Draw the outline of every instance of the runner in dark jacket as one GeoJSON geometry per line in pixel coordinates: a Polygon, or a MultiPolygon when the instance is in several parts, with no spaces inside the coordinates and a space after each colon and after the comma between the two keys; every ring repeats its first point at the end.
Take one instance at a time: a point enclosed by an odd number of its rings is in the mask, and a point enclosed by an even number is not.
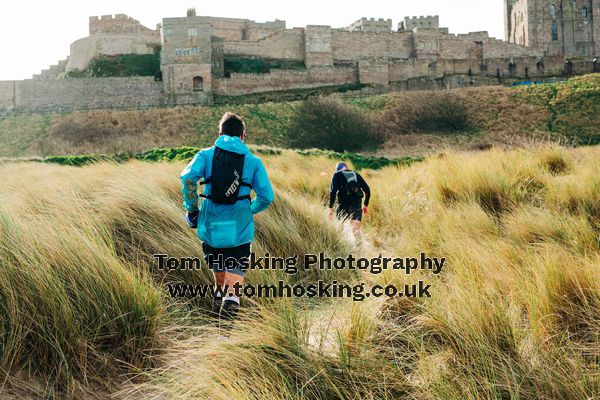
{"type": "Polygon", "coordinates": [[[361,224],[362,216],[367,213],[371,193],[368,185],[362,176],[358,173],[349,169],[346,163],[338,163],[336,167],[336,171],[332,176],[329,201],[330,216],[333,216],[333,208],[337,199],[336,216],[343,221],[350,220],[355,238],[358,246],[362,244],[361,224]]]}

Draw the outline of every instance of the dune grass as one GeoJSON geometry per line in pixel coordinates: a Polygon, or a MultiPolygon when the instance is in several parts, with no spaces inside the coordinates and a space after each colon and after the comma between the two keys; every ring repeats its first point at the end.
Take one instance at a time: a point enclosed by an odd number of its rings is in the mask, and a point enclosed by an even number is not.
{"type": "Polygon", "coordinates": [[[139,373],[138,379],[119,392],[124,398],[216,399],[589,399],[600,395],[600,147],[568,149],[549,147],[532,150],[451,153],[416,164],[361,171],[375,192],[364,226],[369,245],[356,252],[340,226],[327,220],[324,208],[331,171],[336,161],[320,155],[302,155],[289,151],[263,157],[278,195],[272,208],[257,217],[255,252],[288,255],[323,251],[329,255],[406,256],[421,252],[448,259],[441,275],[388,270],[378,275],[348,271],[305,271],[291,276],[279,271],[249,271],[248,283],[307,282],[318,279],[402,285],[422,279],[432,284],[432,298],[367,299],[363,301],[315,299],[249,299],[229,342],[216,341],[216,328],[205,322],[206,302],[173,302],[162,289],[166,282],[209,283],[207,270],[158,272],[151,255],[164,252],[176,257],[201,255],[196,236],[182,222],[178,175],[184,163],[101,162],[79,168],[35,163],[1,164],[0,281],[0,362],[5,373],[28,367],[31,375],[55,381],[68,396],[78,398],[78,389],[89,382],[127,373],[139,373]]]}

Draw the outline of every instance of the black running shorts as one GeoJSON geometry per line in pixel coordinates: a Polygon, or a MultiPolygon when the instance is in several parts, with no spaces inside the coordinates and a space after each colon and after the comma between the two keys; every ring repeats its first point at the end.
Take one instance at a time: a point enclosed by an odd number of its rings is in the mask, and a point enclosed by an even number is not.
{"type": "Polygon", "coordinates": [[[249,260],[251,252],[251,244],[249,243],[230,248],[214,248],[203,242],[202,247],[204,254],[204,258],[208,265],[215,273],[220,272],[234,273],[243,277],[246,269],[242,268],[241,261],[243,259],[249,260]]]}
{"type": "Polygon", "coordinates": [[[344,220],[361,221],[362,219],[362,209],[349,209],[337,208],[336,212],[338,219],[344,220]]]}

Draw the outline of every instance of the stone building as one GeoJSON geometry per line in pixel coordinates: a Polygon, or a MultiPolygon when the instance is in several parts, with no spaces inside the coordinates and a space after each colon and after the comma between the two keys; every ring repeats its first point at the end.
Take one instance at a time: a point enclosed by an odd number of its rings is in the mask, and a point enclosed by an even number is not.
{"type": "Polygon", "coordinates": [[[210,104],[221,96],[241,96],[254,93],[330,87],[356,87],[374,91],[446,88],[477,85],[502,84],[526,80],[538,80],[600,71],[600,0],[505,0],[506,41],[490,37],[486,31],[456,35],[441,27],[438,16],[405,17],[394,31],[390,19],[362,18],[345,28],[333,28],[326,24],[287,29],[285,21],[258,22],[245,19],[198,16],[192,8],[185,17],[165,18],[154,30],[123,14],[89,18],[89,36],[72,43],[70,57],[29,80],[19,81],[0,81],[0,111],[43,111],[103,108],[147,107],[186,104],[210,104]],[[61,79],[66,71],[85,68],[93,58],[101,55],[144,54],[156,51],[158,45],[161,49],[160,58],[162,77],[84,78],[61,79]],[[269,69],[254,73],[244,73],[231,67],[233,61],[269,65],[269,69]]]}
{"type": "Polygon", "coordinates": [[[543,51],[545,55],[562,55],[566,57],[587,57],[600,55],[600,0],[505,0],[505,26],[506,38],[508,42],[539,49],[543,51]]]}
{"type": "Polygon", "coordinates": [[[161,25],[157,24],[156,29],[151,29],[144,26],[138,21],[124,14],[114,15],[94,16],[89,18],[89,36],[73,42],[70,47],[70,55],[65,67],[66,71],[85,69],[91,60],[96,57],[104,55],[135,54],[152,54],[161,44],[161,25]]]}
{"type": "Polygon", "coordinates": [[[346,29],[353,32],[359,31],[360,32],[392,32],[392,19],[385,19],[381,18],[377,19],[373,18],[365,18],[363,17],[347,27],[346,29]]]}
{"type": "Polygon", "coordinates": [[[212,40],[212,26],[209,18],[192,15],[180,18],[163,18],[163,29],[161,59],[161,66],[164,89],[171,103],[177,104],[182,103],[208,103],[212,94],[212,57],[213,53],[212,40]]]}

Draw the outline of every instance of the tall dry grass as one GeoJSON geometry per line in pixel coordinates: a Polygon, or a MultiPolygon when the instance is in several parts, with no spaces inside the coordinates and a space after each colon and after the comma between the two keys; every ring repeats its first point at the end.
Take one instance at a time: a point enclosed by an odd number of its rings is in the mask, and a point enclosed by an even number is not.
{"type": "MultiPolygon", "coordinates": [[[[125,398],[296,399],[587,399],[600,397],[600,147],[575,149],[547,148],[507,152],[453,153],[412,166],[362,172],[375,192],[364,227],[369,246],[354,254],[405,256],[423,252],[448,259],[441,276],[387,271],[377,276],[346,271],[321,273],[311,270],[290,277],[280,272],[249,271],[248,282],[333,280],[403,285],[422,279],[432,284],[432,299],[368,299],[358,304],[349,300],[264,299],[248,302],[229,342],[217,341],[215,327],[185,315],[204,316],[205,302],[175,303],[160,290],[165,281],[210,282],[207,271],[160,274],[153,265],[152,254],[158,252],[179,256],[200,255],[197,239],[183,224],[177,175],[183,164],[156,163],[100,164],[78,168],[19,163],[2,165],[1,281],[2,365],[5,372],[29,365],[40,376],[51,375],[74,386],[96,377],[127,371],[114,366],[126,360],[141,376],[120,393],[125,398]]],[[[336,160],[285,153],[264,158],[278,197],[272,208],[258,216],[255,249],[260,254],[290,255],[321,251],[338,256],[354,251],[338,225],[328,222],[324,208],[330,175],[336,160]]]]}
{"type": "MultiPolygon", "coordinates": [[[[35,163],[7,163],[2,165],[2,187],[0,191],[0,366],[4,373],[24,372],[31,378],[50,382],[66,395],[80,396],[85,385],[120,376],[127,371],[149,368],[152,364],[152,355],[164,347],[163,333],[179,331],[174,324],[190,323],[189,314],[200,318],[208,308],[207,299],[198,299],[188,304],[177,304],[166,296],[163,285],[168,282],[207,284],[212,278],[206,267],[199,271],[159,271],[153,254],[168,254],[175,257],[202,257],[200,245],[195,233],[184,225],[178,174],[184,165],[135,162],[124,165],[106,163],[84,168],[67,168],[35,163]]],[[[324,251],[334,254],[348,253],[349,245],[340,236],[337,228],[322,219],[322,209],[314,202],[311,207],[297,202],[299,194],[281,192],[269,215],[260,219],[255,250],[260,253],[287,254],[324,251]]],[[[256,281],[279,277],[276,272],[270,277],[257,277],[256,281]]]]}
{"type": "MultiPolygon", "coordinates": [[[[397,271],[357,278],[364,281],[401,285],[423,279],[433,283],[432,299],[412,299],[321,302],[317,304],[288,300],[259,305],[238,324],[230,342],[217,342],[213,331],[203,331],[174,344],[160,368],[149,375],[149,383],[127,389],[123,395],[133,398],[142,390],[157,398],[314,399],[342,398],[355,399],[407,398],[412,399],[586,399],[600,396],[600,246],[600,169],[598,148],[572,150],[545,147],[535,151],[493,151],[475,155],[455,153],[414,166],[363,172],[376,193],[365,226],[371,245],[362,254],[410,255],[423,251],[448,258],[446,270],[438,277],[423,273],[409,276],[397,271]]],[[[335,161],[296,159],[292,157],[268,160],[277,188],[303,193],[302,202],[323,204],[330,170],[335,161]]]]}

